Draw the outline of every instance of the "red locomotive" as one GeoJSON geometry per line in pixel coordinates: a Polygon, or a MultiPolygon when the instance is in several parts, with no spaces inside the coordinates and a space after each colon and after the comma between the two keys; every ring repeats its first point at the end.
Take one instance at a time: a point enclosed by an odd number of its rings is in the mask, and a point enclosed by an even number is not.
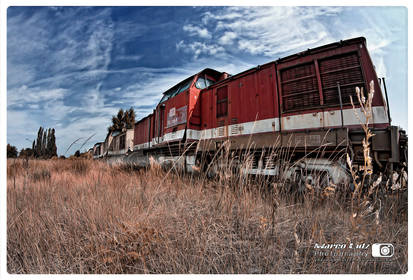
{"type": "Polygon", "coordinates": [[[372,104],[373,116],[369,126],[375,135],[372,139],[371,150],[376,170],[390,169],[406,159],[407,138],[404,131],[390,124],[389,110],[379,82],[367,49],[365,38],[355,38],[311,49],[264,64],[232,76],[224,72],[206,69],[184,80],[165,92],[161,100],[152,113],[136,123],[134,129],[133,152],[124,157],[131,162],[138,157],[145,158],[151,156],[160,162],[173,162],[182,161],[190,171],[192,166],[198,164],[200,155],[207,155],[209,162],[224,143],[229,143],[230,150],[240,157],[247,150],[256,154],[253,164],[246,172],[253,174],[277,175],[281,164],[269,155],[275,148],[289,151],[289,160],[302,157],[315,158],[310,162],[305,163],[306,167],[331,173],[337,170],[330,170],[336,163],[331,159],[336,155],[350,153],[355,163],[363,161],[362,140],[364,136],[358,119],[350,102],[350,95],[358,108],[355,87],[367,89],[369,82],[373,80],[375,93],[372,104]]]}

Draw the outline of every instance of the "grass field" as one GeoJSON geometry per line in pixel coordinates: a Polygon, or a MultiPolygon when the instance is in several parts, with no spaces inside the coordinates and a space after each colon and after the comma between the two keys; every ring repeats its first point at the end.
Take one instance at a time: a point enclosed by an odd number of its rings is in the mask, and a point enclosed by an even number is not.
{"type": "Polygon", "coordinates": [[[403,273],[407,272],[407,196],[399,194],[376,196],[373,209],[367,208],[355,218],[346,190],[324,197],[309,194],[299,197],[282,192],[283,184],[275,182],[257,185],[254,178],[236,183],[220,178],[213,180],[168,172],[155,167],[148,170],[130,170],[102,162],[85,160],[8,160],[7,235],[7,265],[9,273],[403,273]],[[348,249],[349,244],[371,244],[378,242],[388,242],[394,245],[395,250],[393,258],[371,258],[371,249],[348,249]],[[369,256],[319,256],[319,252],[366,252],[369,256]],[[316,244],[346,244],[346,250],[332,249],[315,249],[316,244]]]}

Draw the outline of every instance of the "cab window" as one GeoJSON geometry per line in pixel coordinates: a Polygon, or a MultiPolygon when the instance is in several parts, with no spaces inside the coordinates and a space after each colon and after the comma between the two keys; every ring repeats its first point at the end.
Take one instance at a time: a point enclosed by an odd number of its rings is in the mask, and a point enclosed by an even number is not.
{"type": "Polygon", "coordinates": [[[213,84],[214,82],[211,80],[207,78],[205,78],[201,76],[200,78],[199,76],[195,85],[198,89],[203,89],[213,84]]]}
{"type": "Polygon", "coordinates": [[[177,92],[172,95],[171,97],[175,96],[180,93],[188,89],[190,86],[192,82],[192,79],[189,79],[191,80],[185,81],[181,84],[180,85],[179,91],[178,89],[177,92]]]}

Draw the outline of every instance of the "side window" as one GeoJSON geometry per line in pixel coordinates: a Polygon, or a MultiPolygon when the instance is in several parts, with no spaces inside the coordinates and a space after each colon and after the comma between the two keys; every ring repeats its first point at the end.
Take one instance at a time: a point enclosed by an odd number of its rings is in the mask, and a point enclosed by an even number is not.
{"type": "Polygon", "coordinates": [[[228,86],[223,86],[225,87],[218,88],[216,91],[217,98],[216,115],[217,118],[220,117],[226,116],[228,112],[228,86]]]}
{"type": "Polygon", "coordinates": [[[174,94],[177,95],[179,93],[183,92],[183,91],[187,90],[190,86],[192,82],[193,79],[190,80],[183,84],[182,85],[178,92],[178,93],[174,94]]]}

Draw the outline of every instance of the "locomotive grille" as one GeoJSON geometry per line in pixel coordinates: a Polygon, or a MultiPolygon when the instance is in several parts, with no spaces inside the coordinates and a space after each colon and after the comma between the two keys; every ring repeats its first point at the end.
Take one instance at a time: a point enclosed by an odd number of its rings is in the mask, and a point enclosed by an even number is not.
{"type": "Polygon", "coordinates": [[[338,106],[340,103],[337,86],[338,81],[340,86],[343,104],[350,104],[350,96],[353,96],[353,102],[357,101],[355,94],[355,87],[365,87],[365,83],[359,57],[356,52],[352,52],[332,57],[325,58],[318,61],[319,67],[321,85],[323,93],[323,104],[321,103],[316,68],[316,62],[304,64],[281,70],[280,74],[281,78],[282,100],[283,111],[294,111],[310,109],[319,107],[323,105],[330,106],[338,106]]]}
{"type": "Polygon", "coordinates": [[[363,76],[359,59],[357,53],[351,53],[326,59],[319,61],[320,69],[320,75],[323,89],[324,99],[324,103],[327,105],[335,105],[340,104],[337,86],[337,82],[339,82],[340,86],[343,104],[350,104],[350,96],[353,96],[353,101],[356,102],[357,100],[355,93],[355,87],[365,87],[363,76]]]}
{"type": "Polygon", "coordinates": [[[312,107],[319,106],[320,102],[317,80],[314,64],[310,63],[311,64],[306,64],[287,69],[281,72],[282,82],[282,89],[283,95],[282,99],[284,112],[285,111],[297,110],[312,107]]]}

